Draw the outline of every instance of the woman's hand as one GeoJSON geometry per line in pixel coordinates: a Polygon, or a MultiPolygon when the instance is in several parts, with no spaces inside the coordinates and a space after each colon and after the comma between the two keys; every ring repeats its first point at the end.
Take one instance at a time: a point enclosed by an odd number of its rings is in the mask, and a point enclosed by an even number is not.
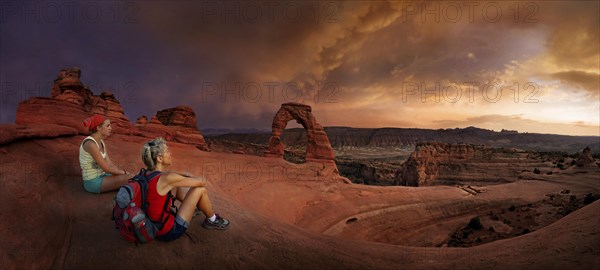
{"type": "Polygon", "coordinates": [[[124,169],[122,169],[117,166],[113,164],[111,167],[112,171],[111,173],[117,175],[125,175],[129,173],[124,169]]]}

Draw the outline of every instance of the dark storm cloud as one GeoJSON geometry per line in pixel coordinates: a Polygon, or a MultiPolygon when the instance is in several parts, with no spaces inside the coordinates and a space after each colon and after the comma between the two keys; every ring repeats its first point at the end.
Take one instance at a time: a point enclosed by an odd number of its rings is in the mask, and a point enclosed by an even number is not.
{"type": "Polygon", "coordinates": [[[551,74],[551,77],[563,81],[566,85],[570,85],[582,90],[588,91],[592,98],[598,98],[600,91],[600,74],[596,73],[589,73],[581,71],[567,71],[563,72],[559,72],[551,74]]]}
{"type": "Polygon", "coordinates": [[[556,64],[568,69],[585,69],[594,68],[598,71],[598,57],[600,57],[600,22],[599,24],[600,2],[595,1],[589,2],[578,1],[576,2],[556,1],[557,2],[545,3],[541,6],[548,11],[540,14],[542,20],[546,22],[552,34],[546,42],[551,56],[556,64]]]}
{"type": "MultiPolygon", "coordinates": [[[[384,97],[397,95],[393,89],[401,80],[453,81],[471,81],[490,80],[489,76],[512,60],[523,58],[524,51],[511,49],[526,43],[525,34],[522,30],[511,30],[505,35],[489,36],[492,25],[481,26],[464,20],[456,25],[441,24],[421,21],[419,16],[410,20],[402,18],[402,6],[393,3],[379,2],[338,3],[338,21],[315,23],[309,15],[293,23],[281,20],[273,24],[266,19],[253,24],[236,23],[233,16],[203,16],[207,9],[215,7],[206,3],[192,3],[164,8],[160,3],[142,5],[149,16],[144,18],[145,25],[154,31],[158,39],[171,43],[182,56],[197,60],[199,65],[210,67],[211,71],[202,73],[196,72],[189,84],[197,89],[199,85],[207,81],[228,82],[268,82],[274,79],[280,82],[296,82],[313,85],[320,81],[333,82],[341,88],[340,97],[349,104],[373,94],[368,86],[381,85],[391,88],[384,97]],[[230,21],[223,24],[223,18],[230,21]]],[[[310,89],[304,89],[305,93],[299,101],[311,103],[310,89]]],[[[533,47],[528,54],[535,54],[539,48],[533,47]]],[[[279,92],[277,103],[284,100],[279,92]]],[[[217,5],[221,11],[225,8],[217,5]]]]}
{"type": "MultiPolygon", "coordinates": [[[[91,89],[98,92],[107,85],[119,85],[129,81],[135,82],[137,91],[130,103],[124,103],[125,111],[132,121],[141,114],[149,115],[160,109],[185,104],[195,109],[200,127],[247,128],[269,128],[274,114],[283,102],[302,102],[311,105],[326,125],[372,126],[374,122],[381,125],[441,126],[452,123],[434,121],[444,118],[443,108],[438,106],[431,113],[417,98],[406,103],[398,103],[405,82],[426,83],[429,89],[437,82],[445,84],[496,81],[510,85],[514,81],[522,85],[533,77],[555,79],[597,95],[598,53],[598,3],[579,2],[491,2],[401,1],[295,2],[137,1],[133,23],[90,22],[35,24],[25,23],[2,24],[2,79],[51,81],[61,67],[80,66],[83,71],[83,83],[92,82],[98,86],[91,89]],[[400,118],[410,114],[428,115],[419,120],[400,118]],[[454,15],[455,8],[460,8],[461,16],[454,15]],[[496,9],[502,14],[494,19],[496,9]]],[[[461,115],[467,116],[490,105],[483,102],[477,102],[461,115]]]]}

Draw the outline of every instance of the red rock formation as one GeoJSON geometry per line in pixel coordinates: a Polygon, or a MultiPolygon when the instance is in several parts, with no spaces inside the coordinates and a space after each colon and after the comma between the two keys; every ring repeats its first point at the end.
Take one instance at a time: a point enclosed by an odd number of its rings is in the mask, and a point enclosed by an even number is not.
{"type": "Polygon", "coordinates": [[[60,71],[56,80],[55,78],[55,83],[59,85],[60,90],[61,90],[59,94],[63,92],[67,89],[74,89],[79,90],[84,88],[83,84],[80,80],[81,75],[81,71],[77,66],[72,68],[65,68],[60,71]]]}
{"type": "Polygon", "coordinates": [[[78,134],[78,130],[71,127],[61,125],[49,124],[39,124],[35,125],[0,125],[0,145],[7,144],[18,139],[33,138],[50,138],[62,136],[70,136],[78,134]]]}
{"type": "Polygon", "coordinates": [[[195,114],[192,108],[188,106],[178,106],[174,108],[165,109],[157,112],[156,116],[161,123],[168,126],[179,126],[186,127],[194,129],[197,129],[197,124],[195,114]]]}
{"type": "Polygon", "coordinates": [[[78,104],[87,109],[91,109],[91,101],[90,99],[93,95],[89,88],[88,88],[80,81],[81,75],[81,70],[76,67],[71,68],[65,68],[60,71],[57,77],[54,81],[54,83],[51,94],[51,97],[62,100],[66,100],[76,104],[78,104]]]}
{"type": "Polygon", "coordinates": [[[124,111],[119,101],[115,98],[113,94],[107,91],[103,91],[99,96],[92,96],[93,107],[91,112],[106,115],[110,119],[112,124],[113,132],[121,134],[130,134],[133,126],[126,116],[124,115],[124,111]]]}
{"type": "Polygon", "coordinates": [[[271,138],[269,138],[269,151],[265,153],[265,156],[283,157],[284,151],[284,147],[280,137],[287,124],[290,120],[294,119],[306,129],[307,133],[307,141],[306,160],[334,160],[334,153],[326,133],[321,125],[317,123],[316,118],[312,115],[310,106],[298,103],[284,103],[273,119],[271,138]]]}
{"type": "Polygon", "coordinates": [[[482,146],[462,144],[450,144],[438,142],[421,142],[416,145],[415,150],[404,163],[396,175],[396,184],[407,186],[423,186],[443,184],[475,183],[482,184],[493,184],[516,181],[522,170],[530,171],[533,166],[540,161],[528,158],[528,153],[518,149],[493,148],[482,146]]]}
{"type": "Polygon", "coordinates": [[[158,119],[156,115],[152,116],[152,117],[149,123],[163,125],[158,119]]]}
{"type": "Polygon", "coordinates": [[[594,160],[594,159],[592,156],[591,148],[588,145],[582,152],[582,153],[579,157],[576,162],[576,165],[579,167],[586,167],[593,166],[595,165],[594,160]]]}
{"type": "Polygon", "coordinates": [[[201,150],[208,151],[208,147],[202,135],[196,127],[196,119],[195,114],[192,108],[187,106],[178,106],[178,107],[161,110],[148,122],[146,116],[137,120],[136,127],[152,137],[162,137],[169,141],[173,141],[195,145],[201,150]]]}
{"type": "Polygon", "coordinates": [[[147,124],[148,122],[148,118],[146,116],[142,116],[138,118],[136,122],[136,124],[142,124],[140,125],[147,124]]]}
{"type": "Polygon", "coordinates": [[[340,158],[336,158],[336,164],[342,175],[350,179],[353,183],[371,185],[387,186],[396,185],[396,174],[400,169],[402,165],[397,162],[383,162],[366,159],[357,159],[346,157],[342,157],[340,158]]]}
{"type": "Polygon", "coordinates": [[[106,91],[97,96],[92,93],[80,80],[81,72],[78,68],[61,69],[54,83],[51,94],[52,98],[37,97],[33,97],[21,102],[17,109],[16,124],[26,125],[31,124],[54,124],[66,126],[74,128],[78,130],[80,134],[88,134],[88,129],[82,126],[82,120],[96,113],[105,115],[110,119],[113,126],[113,132],[123,134],[132,134],[132,125],[124,114],[124,111],[119,102],[112,94],[106,91]]]}
{"type": "Polygon", "coordinates": [[[276,114],[273,120],[271,138],[270,136],[268,150],[264,154],[265,157],[272,157],[283,158],[285,148],[281,140],[281,135],[290,120],[294,119],[304,127],[307,133],[306,162],[311,162],[320,163],[323,167],[318,171],[318,176],[324,178],[331,178],[346,183],[352,183],[348,179],[339,175],[339,171],[334,161],[334,153],[326,133],[321,125],[317,123],[316,118],[312,115],[310,106],[298,103],[284,103],[276,114]]]}
{"type": "Polygon", "coordinates": [[[86,134],[89,132],[87,128],[82,125],[83,119],[91,114],[85,111],[82,106],[65,100],[56,99],[44,97],[32,97],[24,101],[20,102],[17,108],[15,124],[19,125],[52,124],[67,126],[78,130],[79,134],[86,134]]]}
{"type": "Polygon", "coordinates": [[[438,163],[443,162],[448,162],[456,160],[463,160],[472,158],[475,151],[473,145],[454,145],[437,142],[430,142],[426,143],[417,143],[415,150],[405,162],[402,167],[400,177],[397,182],[401,185],[408,186],[421,186],[431,184],[437,177],[439,172],[438,167],[438,163]]]}
{"type": "MultiPolygon", "coordinates": [[[[135,126],[128,120],[120,103],[111,92],[104,91],[99,95],[94,95],[80,80],[81,72],[78,68],[62,69],[54,82],[50,98],[44,97],[33,97],[21,102],[17,108],[16,125],[55,125],[72,128],[80,134],[86,134],[90,132],[81,124],[84,119],[96,113],[107,116],[111,121],[114,134],[136,135],[150,138],[163,137],[167,140],[196,145],[199,149],[208,150],[203,137],[197,128],[195,114],[191,107],[181,106],[160,111],[149,122],[145,116],[138,119],[135,126]],[[159,117],[165,124],[161,123],[158,118],[159,117]]],[[[39,129],[34,127],[33,131],[21,132],[14,136],[0,136],[8,141],[16,140],[19,136],[40,137],[34,134],[43,134],[39,129]]],[[[47,134],[54,134],[52,130],[47,134]]]]}
{"type": "MultiPolygon", "coordinates": [[[[136,128],[140,130],[144,135],[144,137],[152,138],[161,137],[168,141],[172,141],[175,135],[175,131],[174,131],[161,123],[157,120],[155,121],[150,121],[144,124],[135,124],[136,128]]],[[[155,120],[155,117],[152,119],[155,120]]]]}

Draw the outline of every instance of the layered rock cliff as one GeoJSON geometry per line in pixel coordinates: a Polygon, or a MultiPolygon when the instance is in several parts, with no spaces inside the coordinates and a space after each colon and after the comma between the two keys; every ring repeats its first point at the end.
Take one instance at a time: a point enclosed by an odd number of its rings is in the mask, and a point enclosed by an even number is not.
{"type": "Polygon", "coordinates": [[[515,182],[522,171],[531,171],[534,166],[545,166],[539,159],[531,157],[532,153],[527,151],[510,148],[493,148],[481,145],[451,144],[436,142],[423,142],[416,145],[415,150],[404,163],[396,175],[396,184],[406,186],[427,186],[445,184],[472,184],[479,185],[515,182]]]}

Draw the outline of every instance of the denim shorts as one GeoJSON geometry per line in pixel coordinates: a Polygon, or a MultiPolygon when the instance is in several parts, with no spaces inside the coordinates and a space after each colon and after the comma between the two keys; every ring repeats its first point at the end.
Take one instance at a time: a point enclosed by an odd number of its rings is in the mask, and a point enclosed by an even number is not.
{"type": "Polygon", "coordinates": [[[176,215],[174,224],[171,230],[167,233],[163,235],[155,237],[157,238],[155,239],[161,241],[165,242],[169,242],[174,240],[182,236],[186,231],[189,226],[189,223],[182,218],[180,216],[176,215]]]}
{"type": "Polygon", "coordinates": [[[83,186],[86,191],[92,193],[100,194],[101,192],[101,188],[103,180],[104,177],[112,175],[107,173],[104,173],[99,176],[90,180],[84,180],[83,182],[83,186]]]}

